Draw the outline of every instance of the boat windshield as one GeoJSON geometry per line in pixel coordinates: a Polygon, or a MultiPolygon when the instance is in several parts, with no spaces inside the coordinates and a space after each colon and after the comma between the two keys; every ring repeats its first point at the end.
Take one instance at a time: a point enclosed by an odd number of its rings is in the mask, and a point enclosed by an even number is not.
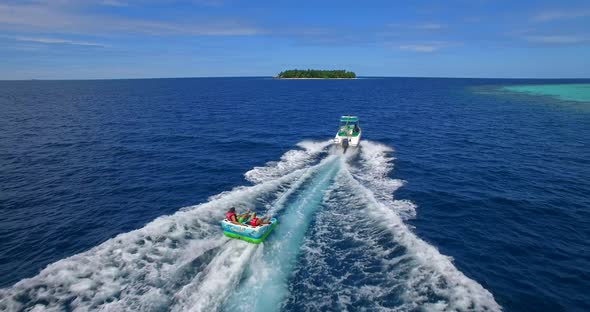
{"type": "Polygon", "coordinates": [[[360,124],[357,116],[342,116],[340,120],[339,130],[338,135],[341,136],[357,136],[360,132],[360,124]]]}
{"type": "Polygon", "coordinates": [[[341,120],[340,125],[341,129],[342,127],[349,126],[353,127],[356,126],[358,127],[359,125],[358,121],[356,122],[342,122],[341,120]]]}

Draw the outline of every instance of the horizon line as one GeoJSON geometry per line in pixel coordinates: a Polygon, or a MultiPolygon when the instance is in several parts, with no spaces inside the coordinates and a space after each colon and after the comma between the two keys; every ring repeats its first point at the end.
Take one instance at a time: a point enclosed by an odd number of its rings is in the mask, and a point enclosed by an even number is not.
{"type": "MultiPolygon", "coordinates": [[[[236,78],[275,78],[275,76],[261,76],[254,75],[250,76],[192,76],[170,77],[139,77],[117,78],[74,78],[62,79],[58,78],[40,79],[36,78],[24,79],[0,79],[0,82],[11,82],[34,81],[94,81],[117,80],[145,80],[168,79],[213,79],[236,78]]],[[[408,78],[431,79],[490,79],[513,80],[590,80],[590,77],[562,77],[558,78],[542,77],[471,77],[449,76],[357,76],[356,78],[408,78]]],[[[354,80],[355,78],[351,79],[341,79],[344,80],[354,80]]],[[[338,79],[324,79],[326,80],[336,80],[338,79]]],[[[287,79],[290,80],[298,80],[296,79],[287,79]]],[[[320,80],[325,80],[323,79],[317,79],[320,80]]]]}

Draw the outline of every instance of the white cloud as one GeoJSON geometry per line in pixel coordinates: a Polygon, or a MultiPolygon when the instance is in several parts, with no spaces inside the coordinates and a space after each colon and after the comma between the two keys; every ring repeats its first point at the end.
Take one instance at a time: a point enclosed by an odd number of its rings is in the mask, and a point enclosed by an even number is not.
{"type": "Polygon", "coordinates": [[[438,30],[444,28],[445,28],[445,26],[441,24],[435,23],[426,23],[424,24],[416,25],[415,27],[419,29],[430,30],[438,30]]]}
{"type": "Polygon", "coordinates": [[[124,7],[128,6],[128,3],[123,1],[117,0],[103,0],[99,2],[101,3],[100,4],[105,6],[124,7]]]}
{"type": "Polygon", "coordinates": [[[585,17],[590,17],[590,10],[586,9],[582,10],[555,10],[542,12],[535,15],[531,18],[532,21],[539,22],[548,22],[558,20],[571,19],[585,17]]]}
{"type": "Polygon", "coordinates": [[[9,25],[36,28],[60,28],[79,23],[80,19],[75,17],[62,14],[55,10],[43,5],[14,5],[0,4],[0,25],[8,26],[9,25]]]}
{"type": "MultiPolygon", "coordinates": [[[[246,36],[259,34],[264,31],[254,27],[243,26],[236,22],[232,21],[228,21],[198,24],[194,23],[187,23],[179,22],[173,23],[169,22],[157,21],[124,19],[112,19],[104,28],[111,30],[129,33],[140,33],[152,35],[184,35],[207,36],[246,36]]],[[[99,31],[92,27],[92,31],[99,31]]]]}
{"type": "Polygon", "coordinates": [[[201,20],[200,22],[151,20],[126,18],[112,16],[90,15],[66,9],[61,6],[54,6],[36,3],[32,4],[18,5],[0,4],[0,31],[37,32],[54,32],[84,34],[128,34],[173,35],[216,36],[246,36],[264,33],[261,29],[244,24],[238,21],[225,19],[209,20],[201,20]]]}
{"type": "Polygon", "coordinates": [[[440,49],[440,46],[435,45],[419,44],[412,44],[410,45],[400,45],[399,48],[403,50],[405,50],[417,52],[434,52],[440,49]]]}
{"type": "Polygon", "coordinates": [[[432,22],[428,22],[424,23],[391,23],[386,25],[387,28],[392,29],[397,29],[418,30],[438,30],[446,28],[447,26],[443,24],[432,22]]]}
{"type": "Polygon", "coordinates": [[[544,36],[529,36],[524,38],[528,41],[534,43],[553,44],[572,44],[588,42],[589,38],[588,37],[572,35],[546,35],[544,36]]]}
{"type": "Polygon", "coordinates": [[[99,47],[108,47],[108,45],[97,43],[71,40],[55,38],[32,37],[14,37],[14,39],[19,41],[28,42],[47,44],[62,44],[82,46],[99,47]]]}

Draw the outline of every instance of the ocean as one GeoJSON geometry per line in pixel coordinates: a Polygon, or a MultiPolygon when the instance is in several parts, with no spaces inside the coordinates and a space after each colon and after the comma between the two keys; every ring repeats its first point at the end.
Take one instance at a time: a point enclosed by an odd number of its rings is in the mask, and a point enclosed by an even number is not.
{"type": "Polygon", "coordinates": [[[0,311],[15,311],[565,311],[590,311],[590,98],[587,80],[392,78],[366,78],[351,80],[278,80],[265,77],[69,81],[0,81],[0,311]],[[280,223],[263,244],[255,245],[223,236],[219,222],[229,206],[272,214],[280,223]],[[331,145],[341,115],[359,115],[363,133],[360,147],[343,153],[331,145]]]}

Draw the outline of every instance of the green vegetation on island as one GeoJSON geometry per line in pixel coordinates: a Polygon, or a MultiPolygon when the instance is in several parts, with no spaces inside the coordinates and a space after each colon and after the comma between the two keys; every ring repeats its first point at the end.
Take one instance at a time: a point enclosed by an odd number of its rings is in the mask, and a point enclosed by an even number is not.
{"type": "Polygon", "coordinates": [[[356,73],[343,70],[314,70],[310,69],[304,70],[295,69],[291,70],[287,70],[280,73],[275,78],[302,78],[331,79],[343,79],[341,78],[349,79],[356,78],[356,73]]]}

